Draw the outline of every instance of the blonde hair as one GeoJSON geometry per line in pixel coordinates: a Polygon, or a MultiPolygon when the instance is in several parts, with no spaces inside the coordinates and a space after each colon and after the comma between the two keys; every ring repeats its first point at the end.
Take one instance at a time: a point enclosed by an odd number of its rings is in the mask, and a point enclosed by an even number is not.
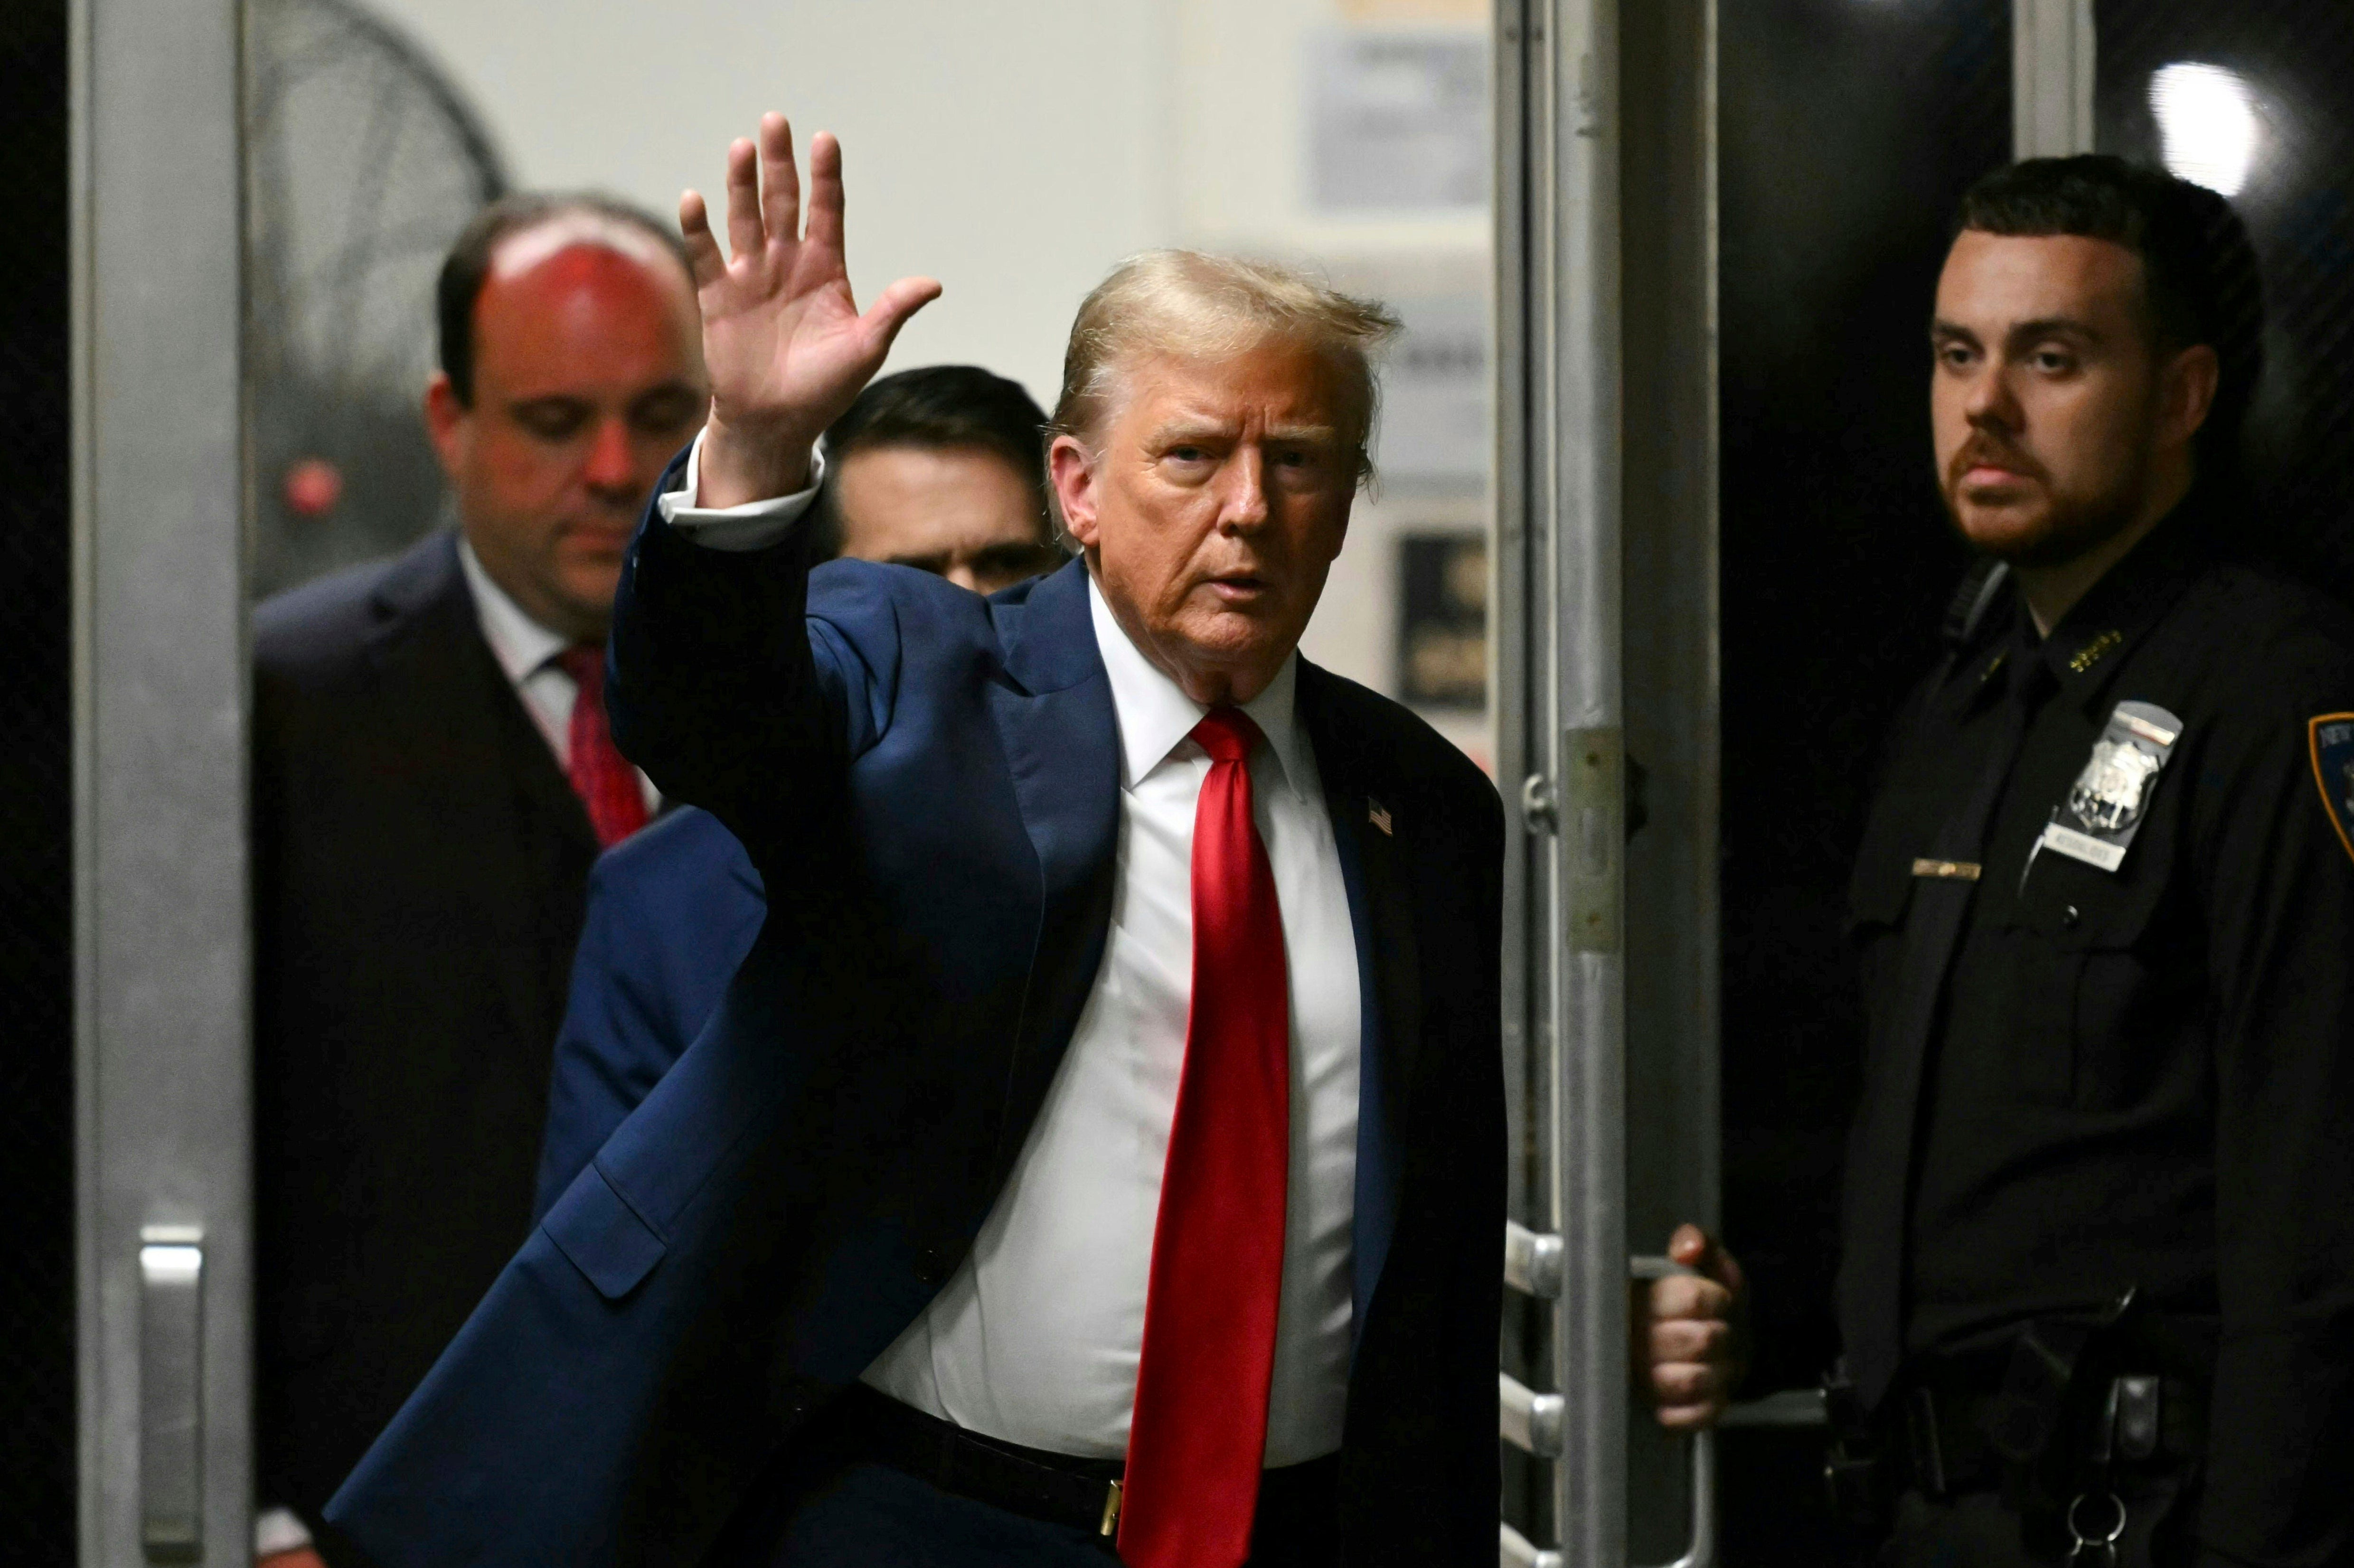
{"type": "Polygon", "coordinates": [[[1174,249],[1139,253],[1118,264],[1081,303],[1068,340],[1062,387],[1049,432],[1073,437],[1092,451],[1117,400],[1121,372],[1153,355],[1212,359],[1237,354],[1270,340],[1300,344],[1326,362],[1339,382],[1342,406],[1339,435],[1353,454],[1359,481],[1372,479],[1371,446],[1379,403],[1373,355],[1397,331],[1398,320],[1378,302],[1338,292],[1296,269],[1174,249]]]}

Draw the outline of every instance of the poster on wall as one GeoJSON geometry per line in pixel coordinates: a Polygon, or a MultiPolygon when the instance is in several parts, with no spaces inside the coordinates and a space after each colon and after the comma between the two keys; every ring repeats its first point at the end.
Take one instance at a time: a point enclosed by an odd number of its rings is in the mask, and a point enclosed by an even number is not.
{"type": "Polygon", "coordinates": [[[1491,455],[1490,332],[1486,298],[1480,292],[1468,290],[1445,293],[1389,294],[1388,302],[1401,320],[1401,333],[1382,357],[1382,408],[1376,434],[1375,462],[1385,484],[1426,490],[1436,488],[1477,493],[1485,485],[1491,455]]]}
{"type": "Polygon", "coordinates": [[[1490,169],[1488,82],[1489,41],[1483,29],[1463,27],[1355,28],[1320,30],[1310,37],[1308,89],[1310,206],[1328,214],[1477,211],[1488,202],[1490,169]]]}
{"type": "Polygon", "coordinates": [[[1487,550],[1484,534],[1469,531],[1409,533],[1400,536],[1399,696],[1412,707],[1479,711],[1487,700],[1487,550]]]}

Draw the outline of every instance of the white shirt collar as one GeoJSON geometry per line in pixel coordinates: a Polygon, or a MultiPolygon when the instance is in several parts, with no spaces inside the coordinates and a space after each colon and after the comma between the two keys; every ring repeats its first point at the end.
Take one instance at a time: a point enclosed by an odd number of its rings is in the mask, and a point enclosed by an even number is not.
{"type": "Polygon", "coordinates": [[[569,640],[538,623],[491,577],[461,531],[458,546],[461,568],[471,590],[484,637],[510,682],[519,685],[570,646],[569,640]]]}
{"type": "MultiPolygon", "coordinates": [[[[1090,573],[1087,591],[1094,632],[1108,676],[1121,746],[1122,788],[1131,790],[1184,741],[1209,709],[1193,700],[1135,646],[1108,607],[1090,573]]],[[[1306,744],[1294,716],[1298,656],[1295,649],[1266,689],[1242,707],[1265,734],[1284,783],[1298,799],[1306,800],[1306,781],[1314,776],[1303,762],[1300,748],[1306,744]]]]}

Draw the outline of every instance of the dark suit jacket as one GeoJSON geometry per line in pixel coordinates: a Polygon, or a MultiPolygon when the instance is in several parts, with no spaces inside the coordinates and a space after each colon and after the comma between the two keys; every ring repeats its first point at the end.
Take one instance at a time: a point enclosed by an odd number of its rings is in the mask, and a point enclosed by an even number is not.
{"type": "MultiPolygon", "coordinates": [[[[673,795],[709,806],[748,848],[769,890],[770,918],[710,1024],[559,1199],[441,1362],[332,1504],[330,1514],[392,1565],[695,1562],[797,1425],[884,1351],[959,1266],[1023,1144],[1100,965],[1114,882],[1119,807],[1116,721],[1078,564],[984,600],[924,573],[847,560],[806,572],[796,542],[748,556],[698,550],[652,515],[634,543],[618,606],[610,699],[621,743],[673,795]]],[[[1343,863],[1365,997],[1355,1262],[1360,1308],[1341,1461],[1341,1542],[1352,1563],[1485,1566],[1493,1560],[1499,1482],[1494,1387],[1504,1168],[1498,969],[1502,819],[1495,791],[1463,757],[1401,707],[1303,664],[1297,709],[1316,752],[1343,863]]]]}
{"type": "Polygon", "coordinates": [[[601,855],[590,875],[587,920],[572,969],[570,999],[557,1042],[534,1218],[542,1219],[612,1133],[691,1044],[720,1003],[729,981],[758,935],[766,909],[760,878],[741,845],[711,813],[691,807],[676,810],[601,855]]]}
{"type": "Polygon", "coordinates": [[[550,1058],[596,842],[583,810],[482,639],[451,534],[436,535],[395,559],[346,571],[271,599],[257,611],[254,729],[259,1499],[318,1516],[329,1495],[425,1373],[527,1231],[550,1058]]]}

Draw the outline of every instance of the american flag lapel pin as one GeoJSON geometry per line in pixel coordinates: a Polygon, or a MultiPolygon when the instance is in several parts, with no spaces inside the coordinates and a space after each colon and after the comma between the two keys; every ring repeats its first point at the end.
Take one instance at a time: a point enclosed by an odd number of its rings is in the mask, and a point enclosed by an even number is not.
{"type": "Polygon", "coordinates": [[[1368,797],[1368,821],[1385,835],[1394,835],[1392,813],[1377,800],[1368,797]]]}

